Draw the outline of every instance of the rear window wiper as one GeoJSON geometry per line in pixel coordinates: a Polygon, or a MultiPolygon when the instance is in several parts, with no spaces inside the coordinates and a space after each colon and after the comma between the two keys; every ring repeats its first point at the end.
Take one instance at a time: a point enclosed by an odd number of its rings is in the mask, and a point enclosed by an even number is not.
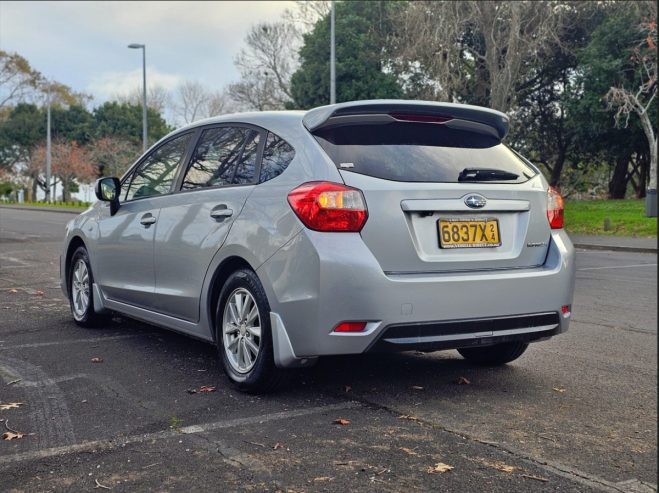
{"type": "Polygon", "coordinates": [[[478,168],[465,168],[460,173],[458,177],[458,182],[471,181],[486,181],[509,180],[515,180],[520,176],[511,172],[496,169],[478,168]]]}

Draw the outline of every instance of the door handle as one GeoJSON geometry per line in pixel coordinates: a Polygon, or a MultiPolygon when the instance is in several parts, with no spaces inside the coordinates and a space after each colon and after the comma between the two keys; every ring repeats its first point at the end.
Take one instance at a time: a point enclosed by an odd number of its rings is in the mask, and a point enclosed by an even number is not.
{"type": "Polygon", "coordinates": [[[214,219],[221,220],[233,216],[233,210],[228,208],[225,204],[213,208],[210,212],[210,216],[214,219]]]}
{"type": "Polygon", "coordinates": [[[150,214],[146,214],[141,217],[140,222],[143,226],[147,227],[155,223],[156,223],[156,218],[150,214]]]}

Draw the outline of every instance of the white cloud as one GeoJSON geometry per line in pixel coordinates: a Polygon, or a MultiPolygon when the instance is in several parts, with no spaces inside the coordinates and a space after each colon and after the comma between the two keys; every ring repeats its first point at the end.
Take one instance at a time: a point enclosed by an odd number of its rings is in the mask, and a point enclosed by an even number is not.
{"type": "MultiPolygon", "coordinates": [[[[126,95],[134,91],[136,88],[141,89],[142,85],[142,69],[138,68],[131,71],[123,72],[104,72],[92,77],[90,82],[86,87],[85,92],[92,94],[97,102],[101,102],[112,98],[117,95],[126,95]]],[[[146,69],[147,75],[147,86],[159,86],[171,91],[177,87],[185,78],[180,74],[176,74],[160,72],[156,68],[147,65],[146,69]]]]}
{"type": "Polygon", "coordinates": [[[294,7],[295,2],[170,2],[166,1],[134,2],[20,2],[0,0],[0,49],[18,52],[46,76],[72,86],[75,90],[91,92],[98,101],[141,84],[141,52],[127,49],[129,43],[146,43],[147,77],[149,82],[155,82],[169,88],[176,85],[182,80],[197,80],[216,91],[238,78],[238,73],[233,64],[233,59],[241,47],[251,25],[260,22],[278,20],[285,9],[294,7]]]}

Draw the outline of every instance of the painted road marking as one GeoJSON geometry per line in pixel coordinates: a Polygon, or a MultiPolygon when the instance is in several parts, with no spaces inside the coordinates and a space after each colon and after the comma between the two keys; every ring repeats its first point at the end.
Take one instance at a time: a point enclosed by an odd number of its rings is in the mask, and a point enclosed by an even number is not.
{"type": "Polygon", "coordinates": [[[95,343],[114,340],[133,338],[151,335],[145,333],[130,334],[111,336],[93,338],[77,339],[57,341],[32,343],[4,346],[0,346],[0,351],[14,349],[33,348],[60,345],[84,343],[95,343]]]}
{"type": "Polygon", "coordinates": [[[610,266],[592,267],[580,268],[576,270],[580,271],[594,270],[613,269],[627,268],[640,267],[657,266],[657,263],[650,263],[646,264],[637,264],[617,266],[610,266]]]}
{"type": "Polygon", "coordinates": [[[76,444],[50,448],[0,457],[0,465],[52,457],[67,454],[90,451],[98,451],[122,447],[126,445],[171,438],[236,427],[292,418],[327,412],[362,407],[360,403],[353,401],[342,403],[295,410],[291,410],[244,418],[239,418],[223,421],[183,427],[177,430],[167,430],[151,433],[111,439],[84,442],[76,444]]]}

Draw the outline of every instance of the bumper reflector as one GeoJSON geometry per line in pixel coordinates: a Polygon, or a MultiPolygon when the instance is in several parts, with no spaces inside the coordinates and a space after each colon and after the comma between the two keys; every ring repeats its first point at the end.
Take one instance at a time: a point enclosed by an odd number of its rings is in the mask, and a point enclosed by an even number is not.
{"type": "Polygon", "coordinates": [[[363,332],[367,324],[366,322],[344,322],[335,327],[334,332],[348,333],[363,332]]]}
{"type": "Polygon", "coordinates": [[[563,305],[561,309],[563,318],[567,318],[570,317],[571,313],[571,306],[569,305],[563,305]]]}

